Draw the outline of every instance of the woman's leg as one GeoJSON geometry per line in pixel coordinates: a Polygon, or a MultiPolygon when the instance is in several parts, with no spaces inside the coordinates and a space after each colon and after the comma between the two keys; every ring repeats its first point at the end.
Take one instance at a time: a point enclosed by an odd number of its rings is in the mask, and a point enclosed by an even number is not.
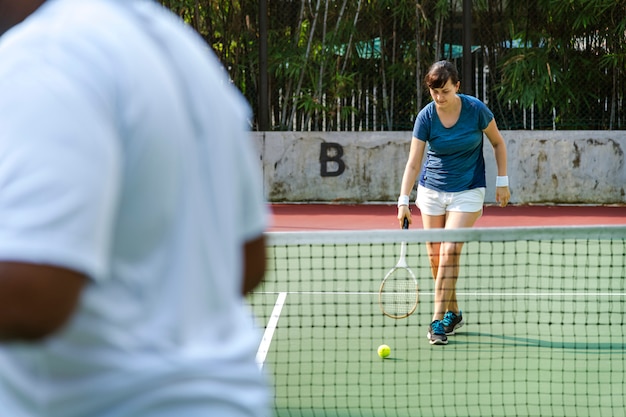
{"type": "MultiPolygon", "coordinates": [[[[438,273],[441,242],[427,242],[426,247],[432,274],[433,280],[436,281],[438,273]]],[[[422,222],[424,230],[425,229],[445,228],[446,215],[435,216],[427,215],[422,213],[422,222]]]]}
{"type": "MultiPolygon", "coordinates": [[[[442,320],[445,313],[449,310],[457,314],[459,313],[459,309],[456,294],[456,285],[459,273],[460,257],[463,243],[447,242],[440,243],[437,273],[435,281],[435,304],[433,320],[442,320]]],[[[476,221],[481,215],[482,211],[469,213],[467,212],[448,212],[445,217],[445,229],[455,229],[472,227],[476,221]]]]}

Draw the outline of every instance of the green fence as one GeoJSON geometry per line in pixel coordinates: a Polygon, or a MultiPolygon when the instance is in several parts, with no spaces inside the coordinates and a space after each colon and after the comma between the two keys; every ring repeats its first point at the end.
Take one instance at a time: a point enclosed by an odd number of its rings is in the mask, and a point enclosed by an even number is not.
{"type": "Polygon", "coordinates": [[[476,96],[489,104],[501,129],[575,129],[598,130],[626,129],[625,91],[626,87],[626,0],[430,0],[424,1],[402,0],[162,0],[163,4],[179,14],[197,30],[215,50],[229,72],[233,81],[243,92],[254,109],[256,130],[344,131],[411,130],[416,113],[431,99],[421,83],[425,71],[434,60],[447,59],[455,61],[461,73],[463,91],[476,96]]]}

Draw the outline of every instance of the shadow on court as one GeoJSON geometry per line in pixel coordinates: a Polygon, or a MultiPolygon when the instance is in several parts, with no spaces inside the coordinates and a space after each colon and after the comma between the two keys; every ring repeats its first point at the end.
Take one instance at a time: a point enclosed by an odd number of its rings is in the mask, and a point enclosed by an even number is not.
{"type": "Polygon", "coordinates": [[[451,337],[451,345],[480,345],[532,347],[578,351],[591,351],[595,353],[622,354],[626,353],[626,343],[622,342],[598,342],[576,341],[557,341],[543,340],[534,338],[479,332],[460,332],[451,337]]]}

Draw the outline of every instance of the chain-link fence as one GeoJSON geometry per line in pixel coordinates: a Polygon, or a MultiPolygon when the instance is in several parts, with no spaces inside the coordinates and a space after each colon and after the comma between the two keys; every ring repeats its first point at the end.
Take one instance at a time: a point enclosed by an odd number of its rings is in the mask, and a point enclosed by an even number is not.
{"type": "Polygon", "coordinates": [[[480,98],[491,108],[501,129],[626,129],[626,0],[392,0],[161,0],[164,4],[187,20],[216,51],[228,70],[233,81],[243,92],[254,109],[256,130],[368,131],[389,130],[411,130],[416,113],[431,99],[421,80],[431,63],[440,59],[455,61],[461,76],[462,91],[480,98]]]}

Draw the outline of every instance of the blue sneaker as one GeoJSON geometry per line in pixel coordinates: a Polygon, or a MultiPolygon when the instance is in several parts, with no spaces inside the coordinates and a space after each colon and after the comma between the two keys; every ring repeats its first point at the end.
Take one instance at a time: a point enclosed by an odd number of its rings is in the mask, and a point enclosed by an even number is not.
{"type": "Polygon", "coordinates": [[[465,324],[461,310],[458,315],[450,311],[447,311],[442,321],[444,329],[446,335],[454,335],[456,330],[462,327],[465,324]]]}
{"type": "Polygon", "coordinates": [[[443,324],[441,320],[435,320],[430,324],[429,329],[427,336],[429,340],[431,345],[438,344],[442,344],[444,345],[448,343],[447,336],[446,336],[443,324]]]}

